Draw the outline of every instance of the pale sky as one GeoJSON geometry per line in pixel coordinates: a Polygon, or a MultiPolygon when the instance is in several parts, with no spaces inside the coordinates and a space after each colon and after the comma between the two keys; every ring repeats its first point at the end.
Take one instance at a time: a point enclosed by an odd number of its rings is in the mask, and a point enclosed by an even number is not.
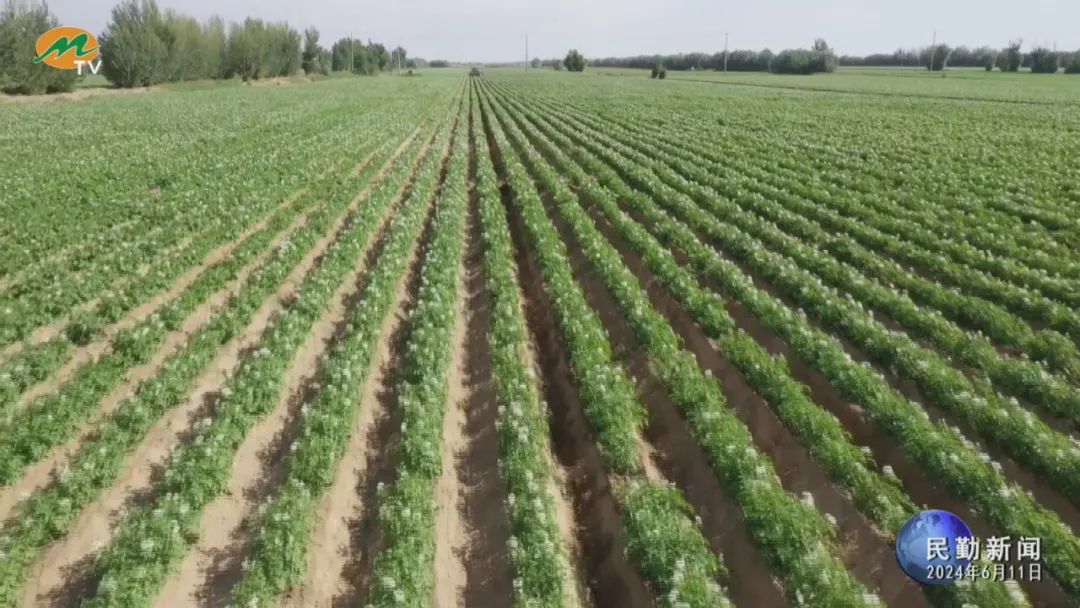
{"type": "MultiPolygon", "coordinates": [[[[865,54],[928,45],[935,29],[939,41],[954,45],[1003,47],[1011,38],[1023,38],[1025,50],[1039,44],[1064,50],[1080,50],[1080,2],[1073,0],[907,0],[883,2],[879,0],[774,0],[770,2],[687,0],[602,0],[598,1],[570,0],[393,0],[380,2],[337,0],[158,0],[160,5],[202,19],[216,14],[228,21],[239,21],[248,16],[287,22],[301,30],[312,24],[320,30],[323,47],[348,34],[392,45],[401,43],[411,56],[456,61],[515,61],[524,57],[524,38],[528,33],[530,57],[561,57],[572,47],[589,57],[723,50],[725,32],[730,32],[730,49],[780,49],[809,46],[815,37],[823,37],[840,54],[865,54]]],[[[63,25],[80,26],[98,34],[105,26],[116,0],[54,0],[48,3],[63,25]]]]}

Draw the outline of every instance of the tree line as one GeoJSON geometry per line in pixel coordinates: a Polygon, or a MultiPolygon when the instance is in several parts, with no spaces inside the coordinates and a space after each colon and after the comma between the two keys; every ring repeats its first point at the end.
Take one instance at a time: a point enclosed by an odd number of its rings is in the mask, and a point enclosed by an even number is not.
{"type": "Polygon", "coordinates": [[[892,53],[880,53],[863,56],[849,55],[837,56],[824,40],[818,39],[809,49],[790,49],[775,53],[770,50],[733,50],[728,52],[637,55],[630,57],[609,57],[589,60],[593,66],[647,69],[655,72],[659,67],[681,71],[704,70],[747,72],[801,73],[830,72],[838,66],[893,67],[918,67],[940,72],[948,67],[968,67],[1015,72],[1024,67],[1036,73],[1053,73],[1062,68],[1067,73],[1080,73],[1080,52],[1055,52],[1040,46],[1023,53],[1021,41],[1011,41],[1005,48],[998,49],[987,46],[973,48],[940,44],[914,49],[898,49],[892,53]]]}
{"type": "Polygon", "coordinates": [[[728,52],[706,53],[699,52],[664,55],[657,54],[628,57],[610,57],[591,60],[591,64],[596,66],[646,69],[657,70],[661,68],[682,71],[702,70],[729,71],[771,71],[777,73],[798,73],[803,74],[834,71],[838,63],[835,53],[823,39],[817,39],[809,49],[787,49],[775,54],[767,48],[761,51],[747,50],[736,50],[728,52]]]}
{"type": "Polygon", "coordinates": [[[898,49],[892,53],[857,56],[846,55],[839,58],[839,65],[877,67],[920,67],[939,72],[947,67],[983,68],[989,72],[995,69],[1005,72],[1017,72],[1024,67],[1035,73],[1055,73],[1061,67],[1068,73],[1080,73],[1080,52],[1057,52],[1045,47],[1037,46],[1026,52],[1022,51],[1022,40],[1012,40],[1004,47],[999,49],[987,46],[971,48],[965,46],[951,47],[945,43],[919,49],[898,49]]]}
{"type": "MultiPolygon", "coordinates": [[[[405,49],[398,47],[390,51],[382,44],[341,39],[329,49],[320,46],[318,30],[312,27],[301,33],[286,23],[273,23],[250,17],[239,23],[226,24],[220,17],[213,17],[204,22],[172,10],[160,8],[155,0],[124,0],[112,9],[109,23],[99,37],[101,70],[108,81],[118,87],[148,86],[168,82],[202,79],[227,79],[237,77],[246,80],[294,75],[302,71],[307,74],[327,74],[331,71],[349,71],[356,74],[376,74],[391,67],[416,68],[418,60],[407,58],[405,49]]],[[[31,62],[36,38],[59,23],[43,2],[32,0],[6,0],[0,19],[0,89],[7,93],[34,94],[71,91],[78,78],[74,70],[60,70],[31,62]]]]}

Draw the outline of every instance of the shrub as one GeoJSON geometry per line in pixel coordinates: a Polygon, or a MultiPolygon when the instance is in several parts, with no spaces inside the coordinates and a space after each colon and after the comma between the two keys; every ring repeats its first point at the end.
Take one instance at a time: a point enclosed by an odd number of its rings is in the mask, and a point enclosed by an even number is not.
{"type": "Polygon", "coordinates": [[[429,63],[429,67],[434,68],[444,68],[449,67],[449,62],[445,60],[433,60],[429,63]]]}
{"type": "Polygon", "coordinates": [[[59,24],[44,3],[20,2],[9,0],[0,13],[0,90],[6,93],[23,94],[38,94],[71,91],[78,76],[74,70],[59,70],[46,65],[32,63],[36,39],[43,33],[59,24]]]}
{"type": "Polygon", "coordinates": [[[1032,73],[1041,73],[1052,74],[1057,72],[1058,68],[1058,55],[1051,50],[1043,47],[1036,47],[1029,53],[1029,62],[1032,73]]]}
{"type": "Polygon", "coordinates": [[[769,70],[774,73],[787,74],[810,74],[820,72],[831,72],[836,69],[837,61],[835,54],[823,39],[816,39],[812,50],[800,49],[788,49],[772,57],[769,63],[769,70]]]}
{"type": "Polygon", "coordinates": [[[926,66],[929,71],[941,71],[945,69],[949,57],[951,53],[951,48],[945,44],[937,44],[931,47],[927,47],[920,55],[920,65],[926,66]]]}
{"type": "Polygon", "coordinates": [[[575,49],[571,49],[566,56],[563,62],[567,70],[573,72],[583,72],[585,68],[586,64],[585,58],[575,49]]]}
{"type": "Polygon", "coordinates": [[[997,67],[1004,72],[1018,72],[1022,62],[1022,57],[1020,50],[1022,44],[1021,40],[1010,41],[1008,46],[999,53],[997,57],[997,67]]]}
{"type": "Polygon", "coordinates": [[[1080,51],[1077,51],[1069,56],[1065,61],[1064,70],[1065,74],[1080,74],[1080,51]]]}
{"type": "Polygon", "coordinates": [[[666,79],[666,68],[665,68],[662,60],[658,60],[654,66],[651,71],[651,78],[656,79],[666,79]]]}

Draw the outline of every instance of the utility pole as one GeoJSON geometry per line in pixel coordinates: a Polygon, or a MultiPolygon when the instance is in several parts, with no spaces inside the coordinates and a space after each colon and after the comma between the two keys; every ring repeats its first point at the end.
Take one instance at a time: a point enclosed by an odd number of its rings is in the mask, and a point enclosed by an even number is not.
{"type": "Polygon", "coordinates": [[[728,39],[729,35],[728,32],[725,32],[724,60],[723,65],[723,71],[726,75],[727,72],[728,56],[728,39]]]}
{"type": "Polygon", "coordinates": [[[928,65],[928,74],[932,74],[932,67],[935,55],[936,55],[936,28],[932,35],[932,41],[930,49],[928,65]]]}
{"type": "Polygon", "coordinates": [[[528,38],[528,34],[526,32],[525,37],[525,74],[527,78],[529,66],[528,38]]]}

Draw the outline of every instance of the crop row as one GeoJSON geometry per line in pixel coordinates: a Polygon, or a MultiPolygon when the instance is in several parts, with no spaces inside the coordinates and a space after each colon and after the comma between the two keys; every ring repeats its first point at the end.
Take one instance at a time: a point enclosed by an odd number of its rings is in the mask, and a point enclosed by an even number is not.
{"type": "Polygon", "coordinates": [[[16,269],[35,264],[46,253],[89,237],[93,244],[85,248],[66,265],[24,275],[35,282],[95,266],[121,242],[160,252],[166,245],[159,242],[164,230],[178,223],[187,223],[191,233],[225,221],[242,229],[272,201],[281,200],[322,168],[337,163],[322,151],[355,144],[355,130],[336,128],[354,115],[350,104],[339,104],[343,91],[334,91],[314,104],[283,104],[271,98],[291,95],[249,92],[245,103],[238,104],[232,99],[238,92],[216,91],[187,96],[156,96],[152,101],[126,100],[122,103],[68,108],[44,124],[34,110],[17,110],[30,115],[12,125],[10,136],[33,141],[54,130],[63,134],[70,149],[50,151],[49,162],[40,163],[40,155],[18,153],[37,149],[31,142],[10,146],[21,171],[5,175],[5,216],[21,229],[5,241],[4,264],[16,269]],[[120,170],[86,165],[86,150],[108,150],[119,158],[140,159],[120,170]],[[60,178],[53,169],[67,155],[73,169],[60,178]],[[93,235],[124,224],[113,240],[93,239],[93,235]],[[129,110],[144,103],[153,106],[129,110]],[[198,112],[187,105],[195,102],[198,112]]]}
{"type": "MultiPolygon", "coordinates": [[[[421,265],[416,303],[408,320],[408,336],[402,370],[396,384],[394,405],[401,416],[400,434],[391,448],[396,465],[394,480],[378,490],[378,523],[380,543],[375,550],[368,604],[374,606],[430,606],[434,587],[435,531],[437,510],[455,510],[455,504],[437,504],[435,490],[442,472],[442,439],[449,389],[451,354],[455,331],[465,331],[455,325],[460,307],[461,264],[465,247],[464,231],[467,202],[466,186],[468,157],[466,104],[464,95],[457,113],[456,127],[449,143],[445,182],[437,196],[436,207],[430,230],[431,238],[421,265]]],[[[403,268],[409,249],[409,242],[398,246],[399,265],[403,268]]]]}
{"type": "MultiPolygon", "coordinates": [[[[738,267],[709,248],[701,252],[685,245],[696,241],[696,234],[684,224],[672,220],[665,212],[654,207],[643,211],[644,224],[669,248],[684,252],[695,272],[741,303],[755,316],[787,343],[794,353],[814,367],[848,398],[862,406],[873,423],[895,439],[932,476],[943,480],[952,492],[969,503],[993,524],[1012,534],[1038,534],[1047,540],[1046,564],[1062,585],[1073,594],[1080,590],[1080,543],[1056,515],[1036,503],[1023,491],[1009,484],[971,444],[951,428],[931,423],[925,411],[898,395],[881,375],[868,367],[853,362],[835,338],[813,328],[804,318],[757,288],[738,267]]],[[[683,199],[653,196],[654,200],[669,208],[680,219],[718,244],[746,237],[736,228],[723,225],[717,218],[683,199]]],[[[580,128],[571,137],[591,132],[580,128]]]]}
{"type": "MultiPolygon", "coordinates": [[[[1051,291],[1065,290],[1076,296],[1074,279],[1080,276],[1080,266],[1070,259],[1071,253],[1045,234],[1032,234],[1013,216],[1005,215],[983,204],[983,200],[1001,197],[1000,191],[973,180],[962,183],[951,192],[951,184],[934,183],[932,189],[909,178],[898,184],[897,175],[900,170],[915,177],[928,174],[925,156],[919,156],[920,167],[909,167],[912,158],[885,151],[890,161],[873,167],[836,148],[821,143],[791,138],[771,138],[768,144],[772,151],[770,158],[775,165],[809,176],[814,189],[823,195],[848,197],[872,211],[884,230],[894,232],[889,226],[913,231],[920,238],[949,254],[955,260],[1011,280],[1046,284],[1051,291]]],[[[716,142],[716,130],[708,126],[694,131],[699,142],[716,142]]],[[[730,151],[733,146],[750,144],[745,141],[720,143],[715,152],[730,151]]],[[[676,128],[691,128],[685,124],[676,128]]]]}
{"type": "Polygon", "coordinates": [[[528,335],[518,285],[518,276],[509,228],[498,190],[498,181],[481,125],[479,99],[474,96],[471,110],[473,123],[472,144],[474,151],[476,193],[479,224],[484,246],[484,273],[491,296],[491,331],[488,339],[491,352],[491,365],[498,409],[501,473],[508,493],[515,496],[514,503],[506,505],[512,540],[509,554],[517,583],[514,587],[517,605],[552,608],[561,606],[564,589],[574,582],[562,580],[568,561],[559,538],[550,491],[553,480],[547,414],[540,404],[536,382],[522,357],[529,349],[528,335]]]}
{"type": "Polygon", "coordinates": [[[226,489],[233,457],[248,430],[274,406],[283,387],[283,378],[297,349],[339,286],[374,239],[374,234],[387,206],[393,202],[408,171],[399,165],[390,178],[379,181],[373,193],[323,256],[318,266],[303,279],[295,296],[270,323],[252,356],[241,364],[225,386],[209,423],[203,425],[191,443],[175,450],[150,503],[132,512],[121,525],[111,544],[95,564],[95,578],[99,581],[96,595],[89,605],[129,606],[146,604],[157,592],[173,566],[184,556],[190,543],[197,537],[202,509],[226,489]]]}
{"type": "MultiPolygon", "coordinates": [[[[747,160],[747,153],[719,156],[710,148],[691,138],[674,138],[660,130],[647,126],[639,118],[622,115],[611,119],[619,125],[615,137],[622,131],[634,132],[681,162],[672,164],[672,168],[689,179],[701,179],[704,171],[707,181],[702,182],[787,230],[814,242],[837,257],[885,283],[903,291],[916,300],[939,310],[949,318],[985,332],[998,343],[1019,348],[1033,358],[1044,361],[1052,368],[1080,383],[1080,353],[1070,339],[1052,330],[1033,331],[1029,325],[991,301],[969,296],[924,279],[886,257],[882,257],[865,248],[843,231],[828,232],[807,216],[806,212],[820,206],[800,198],[781,188],[799,188],[803,182],[796,178],[787,178],[779,168],[750,178],[731,169],[747,160]]],[[[581,120],[590,120],[589,116],[579,112],[581,120]]],[[[690,116],[686,120],[696,123],[690,116]]]]}
{"type": "MultiPolygon", "coordinates": [[[[916,506],[895,482],[877,474],[866,454],[849,440],[846,431],[835,417],[813,403],[805,394],[805,388],[790,376],[782,359],[770,357],[758,343],[741,331],[737,332],[720,296],[704,290],[688,270],[677,263],[663,246],[618,206],[618,199],[640,212],[652,205],[648,198],[626,186],[612,170],[582,148],[575,147],[540,116],[528,117],[536,126],[526,124],[524,111],[518,106],[513,117],[533,142],[557,163],[559,170],[570,177],[580,193],[596,206],[644,261],[657,278],[694,318],[707,335],[716,339],[717,350],[736,366],[755,391],[759,393],[829,474],[849,491],[857,507],[890,538],[917,510],[916,506]],[[562,150],[571,149],[582,164],[574,164],[562,150]]],[[[961,605],[965,602],[983,606],[1014,605],[1002,586],[981,584],[971,588],[948,587],[935,589],[932,595],[939,605],[961,605]]],[[[684,248],[703,248],[699,241],[692,239],[684,242],[684,248]]]]}
{"type": "MultiPolygon", "coordinates": [[[[799,205],[799,212],[820,222],[826,229],[843,234],[849,234],[864,246],[887,254],[898,261],[913,265],[926,275],[958,288],[969,294],[985,298],[1002,305],[1029,320],[1042,323],[1069,336],[1074,341],[1080,344],[1080,314],[1066,305],[1055,301],[1030,288],[1010,283],[967,266],[958,264],[948,256],[918,243],[908,241],[878,228],[876,223],[858,215],[860,205],[828,195],[798,182],[799,174],[792,174],[786,181],[784,187],[808,202],[799,205]]],[[[737,171],[752,180],[765,183],[775,182],[784,172],[783,168],[771,167],[767,169],[752,161],[733,156],[712,159],[727,165],[729,171],[737,171]]],[[[737,181],[732,185],[742,185],[737,181]]]]}
{"type": "MultiPolygon", "coordinates": [[[[94,437],[82,445],[54,483],[37,492],[22,504],[14,526],[8,528],[0,541],[0,549],[8,556],[0,573],[0,604],[14,604],[27,567],[46,544],[61,537],[70,530],[81,510],[115,480],[129,451],[139,443],[154,423],[166,412],[184,401],[197,376],[217,354],[221,346],[240,334],[269,295],[276,291],[295,266],[334,223],[335,214],[329,206],[320,210],[260,267],[254,271],[221,311],[213,316],[193,334],[186,347],[166,361],[160,373],[141,384],[133,396],[125,400],[97,429],[94,437]]],[[[405,162],[397,164],[385,181],[378,183],[376,197],[387,198],[391,183],[403,180],[408,170],[405,162]]]]}
{"type": "MultiPolygon", "coordinates": [[[[110,350],[92,363],[83,367],[55,393],[49,394],[13,412],[3,427],[4,431],[0,444],[0,480],[10,484],[25,467],[43,457],[49,449],[70,438],[80,425],[95,409],[99,400],[116,386],[130,368],[148,362],[164,341],[167,333],[180,327],[184,319],[212,294],[223,288],[240,270],[260,253],[274,236],[275,226],[259,232],[233,252],[232,256],[204,272],[178,297],[149,318],[129,329],[121,330],[112,341],[110,350]]],[[[346,203],[339,198],[347,191],[341,190],[336,208],[340,209],[346,203]]],[[[292,219],[286,215],[280,218],[279,224],[287,224],[292,219]]],[[[366,170],[369,177],[377,168],[372,165],[366,170]]]]}
{"type": "MultiPolygon", "coordinates": [[[[216,245],[227,241],[268,211],[268,201],[282,199],[284,194],[276,199],[254,199],[249,206],[239,203],[223,204],[205,199],[193,200],[179,195],[174,202],[154,207],[155,213],[136,224],[152,238],[132,238],[125,241],[111,242],[84,252],[76,261],[78,265],[51,271],[45,269],[28,276],[24,283],[13,287],[0,296],[0,309],[6,313],[0,320],[0,344],[6,344],[26,337],[30,331],[72,311],[73,307],[115,288],[117,281],[123,282],[125,276],[135,276],[144,264],[152,263],[150,274],[134,283],[167,282],[201,258],[216,245]],[[174,206],[180,210],[181,218],[172,217],[169,209],[174,206]]],[[[115,295],[116,302],[124,302],[124,298],[115,295]]],[[[315,173],[310,170],[303,175],[310,177],[315,173]]]]}
{"type": "MultiPolygon", "coordinates": [[[[651,107],[659,104],[645,104],[650,107],[634,106],[634,124],[638,126],[654,122],[664,122],[668,131],[653,130],[674,141],[695,148],[723,167],[726,175],[736,172],[731,181],[731,187],[753,188],[756,182],[772,183],[784,176],[788,188],[820,203],[811,206],[816,213],[836,214],[826,203],[830,193],[821,188],[808,185],[808,174],[777,165],[773,149],[762,149],[759,144],[741,142],[739,137],[750,137],[728,128],[722,128],[723,137],[704,140],[696,135],[700,131],[708,132],[717,130],[717,122],[690,112],[680,114],[677,122],[673,122],[651,107]],[[686,129],[695,136],[672,135],[672,129],[681,132],[686,129]],[[731,141],[743,143],[734,147],[731,141]]],[[[988,278],[982,273],[957,268],[941,278],[968,291],[990,297],[999,292],[1008,294],[1011,307],[1033,319],[1046,318],[1055,327],[1068,333],[1070,325],[1075,328],[1075,321],[1067,308],[1027,291],[1031,302],[1024,304],[1025,291],[1021,288],[988,278]]],[[[886,235],[849,217],[837,216],[846,221],[841,225],[828,225],[828,229],[842,233],[850,228],[871,248],[902,256],[905,244],[890,235],[886,235]],[[888,248],[883,244],[882,238],[896,240],[888,248]]],[[[927,273],[943,273],[942,267],[958,267],[949,257],[922,252],[922,261],[914,258],[897,258],[915,265],[927,273]]],[[[771,125],[763,124],[748,132],[757,137],[772,138],[771,125]]],[[[776,146],[783,148],[784,138],[776,138],[776,146]]],[[[787,139],[798,138],[799,133],[795,132],[787,139]]],[[[612,106],[616,112],[620,106],[612,106]]]]}
{"type": "MultiPolygon", "coordinates": [[[[19,383],[21,390],[10,397],[0,395],[0,411],[8,411],[21,392],[29,387],[28,380],[40,381],[49,376],[65,363],[73,352],[72,344],[84,345],[100,338],[107,323],[115,322],[126,312],[169,284],[178,274],[199,261],[203,256],[190,251],[173,262],[178,262],[169,273],[159,272],[129,284],[121,291],[104,298],[91,310],[78,312],[65,327],[63,333],[45,342],[29,345],[3,364],[19,367],[34,372],[19,383]]],[[[212,265],[198,275],[197,279],[173,300],[152,313],[160,317],[166,330],[177,330],[199,299],[223,285],[270,244],[277,234],[289,227],[298,217],[309,213],[316,193],[297,204],[285,205],[270,217],[266,226],[249,235],[236,245],[228,257],[212,265]]],[[[324,192],[329,185],[324,185],[320,192],[324,192]]],[[[375,156],[373,151],[368,160],[375,156]]]]}
{"type": "MultiPolygon", "coordinates": [[[[627,128],[660,140],[659,145],[673,148],[672,155],[688,159],[674,168],[681,171],[688,163],[710,172],[713,179],[708,185],[734,199],[742,194],[752,202],[769,205],[797,213],[817,228],[820,221],[829,232],[815,230],[815,239],[824,234],[828,236],[819,242],[839,258],[849,262],[908,292],[917,300],[937,308],[950,318],[983,331],[1002,344],[1018,347],[1035,359],[1045,360],[1053,367],[1075,376],[1080,366],[1076,345],[1068,338],[1052,330],[1032,331],[1031,327],[991,299],[968,295],[925,279],[888,258],[869,253],[864,244],[875,251],[880,241],[862,239],[844,230],[860,226],[859,222],[830,213],[816,202],[822,194],[805,186],[803,176],[798,172],[778,165],[762,170],[764,159],[756,159],[746,153],[736,156],[719,154],[716,150],[693,140],[676,139],[651,127],[643,127],[639,119],[627,128]],[[759,196],[747,196],[748,191],[759,196]]],[[[951,276],[962,277],[966,271],[951,260],[938,258],[935,264],[952,266],[951,276]]],[[[1060,329],[1067,332],[1068,323],[1066,319],[1058,324],[1060,329]]],[[[620,117],[619,124],[629,124],[629,117],[620,117]]]]}
{"type": "MultiPolygon", "coordinates": [[[[304,412],[301,433],[291,448],[286,477],[280,492],[260,516],[251,556],[244,576],[234,591],[235,602],[244,606],[269,604],[298,581],[304,571],[315,507],[332,482],[336,466],[354,429],[361,404],[359,398],[360,387],[370,375],[373,355],[377,346],[383,320],[389,312],[404,277],[410,253],[419,247],[418,236],[438,185],[441,162],[431,159],[421,171],[407,201],[390,226],[378,259],[370,270],[358,304],[349,314],[349,332],[334,348],[320,370],[320,391],[304,412]]],[[[439,150],[449,149],[454,130],[448,122],[437,138],[435,145],[439,150]]]]}
{"type": "Polygon", "coordinates": [[[516,206],[532,244],[568,350],[571,367],[586,416],[598,440],[609,474],[617,477],[614,490],[621,511],[628,556],[662,601],[669,605],[710,606],[727,605],[728,599],[717,581],[724,571],[698,526],[691,519],[693,511],[678,491],[649,480],[644,473],[638,444],[647,413],[624,369],[616,361],[601,321],[574,280],[566,247],[546,214],[538,192],[527,171],[507,139],[487,99],[482,99],[484,120],[489,136],[489,151],[501,163],[516,206]]]}
{"type": "MultiPolygon", "coordinates": [[[[693,164],[684,153],[680,161],[669,168],[653,167],[663,181],[698,200],[707,200],[714,211],[749,233],[756,234],[771,248],[793,259],[802,267],[836,288],[845,290],[860,301],[888,314],[913,336],[927,340],[951,357],[984,374],[1001,390],[1010,395],[1027,400],[1054,415],[1080,425],[1080,392],[1068,383],[1049,374],[1042,366],[1027,360],[1003,355],[985,338],[965,332],[942,318],[918,307],[909,298],[875,281],[870,281],[855,269],[779,230],[776,224],[761,220],[720,195],[712,188],[725,186],[712,173],[693,164]]],[[[656,149],[673,156],[679,149],[654,137],[647,142],[624,136],[612,135],[617,142],[604,144],[611,150],[619,151],[638,164],[648,161],[647,153],[656,149]]],[[[735,191],[737,203],[756,208],[769,206],[763,196],[753,196],[735,191]]],[[[785,226],[796,222],[797,216],[787,214],[788,222],[776,223],[785,226]]],[[[582,119],[596,129],[596,122],[582,119]]]]}
{"type": "Polygon", "coordinates": [[[616,159],[620,169],[634,185],[647,190],[668,204],[695,205],[694,201],[706,208],[718,219],[708,234],[714,241],[785,294],[825,326],[845,337],[881,365],[894,368],[917,384],[923,393],[999,447],[1021,464],[1051,480],[1059,492],[1074,500],[1080,500],[1080,446],[1064,435],[1053,430],[1014,401],[1007,401],[979,383],[971,381],[934,351],[920,346],[903,333],[891,331],[864,311],[862,303],[843,296],[822,284],[821,279],[794,264],[791,260],[768,249],[754,233],[745,233],[727,219],[731,212],[719,204],[719,197],[704,187],[691,188],[662,162],[654,163],[651,170],[642,168],[648,157],[630,152],[632,161],[620,152],[618,143],[606,137],[603,145],[595,141],[586,143],[595,153],[616,159]],[[669,183],[681,184],[679,189],[671,187],[669,183]],[[692,200],[687,191],[695,192],[692,200]]]}

